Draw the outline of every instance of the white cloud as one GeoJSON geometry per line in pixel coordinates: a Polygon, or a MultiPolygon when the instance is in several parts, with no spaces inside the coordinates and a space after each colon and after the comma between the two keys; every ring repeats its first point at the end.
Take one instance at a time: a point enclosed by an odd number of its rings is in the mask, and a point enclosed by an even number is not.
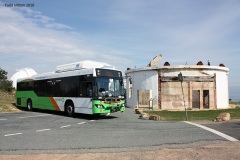
{"type": "Polygon", "coordinates": [[[92,47],[91,45],[86,43],[82,37],[78,33],[74,33],[72,27],[62,24],[58,23],[52,18],[43,15],[39,12],[32,11],[31,9],[25,8],[18,10],[13,9],[5,7],[0,7],[0,45],[1,67],[5,69],[9,72],[9,77],[14,73],[17,68],[30,67],[36,70],[38,73],[51,71],[55,69],[54,67],[61,64],[69,63],[88,59],[102,61],[114,64],[115,59],[122,61],[127,60],[117,55],[111,56],[110,52],[106,59],[105,53],[97,48],[92,47]]]}
{"type": "Polygon", "coordinates": [[[178,65],[187,63],[191,65],[196,64],[200,59],[205,65],[209,59],[212,65],[217,65],[222,62],[230,69],[229,80],[230,84],[234,85],[239,84],[238,68],[237,69],[240,50],[239,45],[240,40],[239,36],[240,30],[240,5],[239,1],[231,1],[219,0],[210,2],[182,0],[180,4],[176,1],[149,1],[145,0],[137,1],[111,1],[96,2],[102,4],[93,6],[88,2],[84,5],[80,4],[69,7],[60,12],[58,9],[58,17],[64,23],[68,23],[75,26],[59,23],[52,17],[47,16],[40,12],[27,8],[14,8],[0,7],[0,67],[5,68],[10,72],[9,76],[15,72],[15,69],[25,67],[31,67],[39,73],[53,70],[55,66],[63,64],[87,59],[101,61],[114,65],[124,71],[128,67],[143,67],[147,65],[152,58],[159,54],[164,55],[160,65],[167,61],[172,65],[178,65]],[[66,21],[65,17],[71,17],[66,21]]]}
{"type": "MultiPolygon", "coordinates": [[[[225,41],[224,38],[228,38],[230,34],[236,32],[236,28],[233,24],[237,25],[236,24],[236,22],[239,21],[240,17],[240,11],[239,9],[240,5],[233,7],[230,10],[228,7],[220,8],[216,9],[215,13],[210,13],[210,15],[205,19],[199,23],[196,24],[196,26],[189,26],[189,27],[186,31],[182,33],[182,37],[184,37],[184,39],[183,44],[184,42],[186,46],[210,46],[215,45],[220,43],[220,44],[225,41]]],[[[240,27],[237,23],[238,27],[237,28],[240,27]]]]}
{"type": "Polygon", "coordinates": [[[149,2],[145,0],[141,0],[136,3],[136,1],[114,1],[111,7],[107,8],[108,16],[104,19],[108,26],[109,31],[103,33],[107,40],[115,41],[115,46],[118,41],[124,49],[135,54],[140,54],[152,52],[153,57],[160,52],[164,56],[175,57],[174,61],[182,62],[182,61],[190,59],[194,62],[203,58],[207,60],[217,56],[219,61],[229,53],[221,54],[223,56],[219,56],[219,50],[225,50],[230,48],[229,44],[233,41],[237,41],[235,34],[239,35],[240,21],[240,5],[239,1],[226,1],[202,2],[184,0],[179,3],[175,1],[153,1],[149,2]]]}

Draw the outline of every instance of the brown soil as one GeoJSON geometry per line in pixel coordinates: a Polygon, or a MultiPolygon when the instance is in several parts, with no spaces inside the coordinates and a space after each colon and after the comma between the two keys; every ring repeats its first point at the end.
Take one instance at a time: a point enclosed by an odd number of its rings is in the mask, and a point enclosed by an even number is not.
{"type": "Polygon", "coordinates": [[[166,148],[157,150],[149,151],[134,151],[130,152],[108,153],[96,153],[62,154],[41,154],[19,155],[0,155],[0,159],[9,160],[15,159],[20,160],[62,160],[68,159],[75,160],[89,160],[102,159],[100,160],[108,159],[115,160],[113,159],[133,160],[131,159],[138,160],[145,160],[157,159],[161,160],[162,159],[167,160],[182,159],[189,160],[196,159],[200,160],[215,159],[223,160],[228,159],[239,159],[240,155],[239,149],[240,147],[240,142],[225,142],[223,143],[213,144],[205,146],[193,147],[191,148],[173,149],[166,148]]]}
{"type": "Polygon", "coordinates": [[[16,107],[14,104],[1,104],[0,107],[0,112],[19,112],[22,111],[17,108],[16,107]]]}
{"type": "Polygon", "coordinates": [[[0,91],[0,112],[17,112],[21,111],[15,106],[15,95],[14,91],[13,93],[4,92],[0,91]]]}

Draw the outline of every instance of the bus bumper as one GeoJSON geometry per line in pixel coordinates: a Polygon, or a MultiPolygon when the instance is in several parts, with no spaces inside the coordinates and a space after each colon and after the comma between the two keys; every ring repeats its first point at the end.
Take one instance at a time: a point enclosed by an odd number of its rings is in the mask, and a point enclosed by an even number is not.
{"type": "Polygon", "coordinates": [[[93,113],[94,114],[104,114],[109,113],[120,112],[124,112],[125,110],[125,106],[120,106],[122,107],[118,106],[108,106],[108,107],[100,109],[95,107],[94,106],[93,113]]]}

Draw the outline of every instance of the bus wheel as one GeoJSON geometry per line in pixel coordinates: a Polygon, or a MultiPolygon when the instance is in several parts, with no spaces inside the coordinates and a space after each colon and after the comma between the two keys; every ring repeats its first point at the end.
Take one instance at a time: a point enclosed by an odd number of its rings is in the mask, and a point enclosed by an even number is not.
{"type": "Polygon", "coordinates": [[[32,102],[33,101],[29,100],[27,102],[27,109],[28,111],[32,111],[32,102]]]}
{"type": "Polygon", "coordinates": [[[73,117],[74,115],[74,107],[72,103],[67,103],[66,106],[65,110],[67,115],[70,117],[73,117]]]}

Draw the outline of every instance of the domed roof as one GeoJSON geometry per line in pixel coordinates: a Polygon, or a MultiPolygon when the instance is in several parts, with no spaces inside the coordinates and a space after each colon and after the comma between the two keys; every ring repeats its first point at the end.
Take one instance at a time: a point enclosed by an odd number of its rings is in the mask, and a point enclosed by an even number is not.
{"type": "Polygon", "coordinates": [[[17,70],[17,71],[10,79],[12,82],[13,80],[13,87],[16,88],[17,79],[23,78],[27,78],[37,74],[32,68],[24,68],[17,70]]]}

